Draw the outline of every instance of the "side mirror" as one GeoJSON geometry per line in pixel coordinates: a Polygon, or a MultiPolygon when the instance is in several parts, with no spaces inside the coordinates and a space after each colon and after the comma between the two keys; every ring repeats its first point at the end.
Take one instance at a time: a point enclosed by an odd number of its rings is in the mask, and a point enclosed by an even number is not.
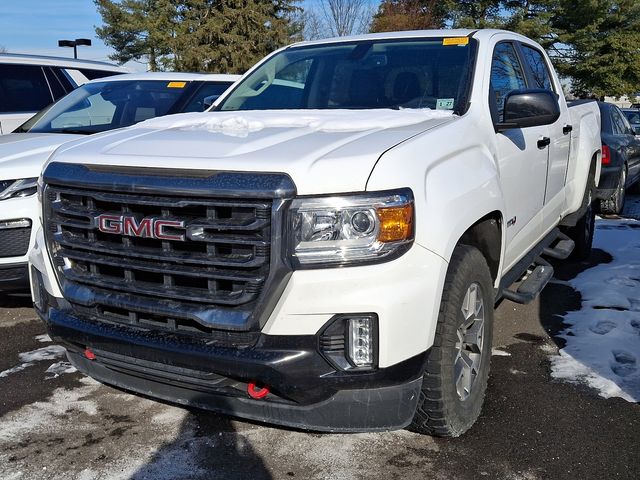
{"type": "Polygon", "coordinates": [[[515,90],[508,93],[505,99],[503,114],[503,122],[496,125],[496,131],[498,132],[510,129],[523,128],[553,124],[557,121],[560,116],[560,110],[557,95],[550,91],[539,89],[532,89],[528,90],[515,90]]]}
{"type": "Polygon", "coordinates": [[[203,111],[205,111],[209,109],[213,104],[220,96],[221,95],[212,95],[205,97],[203,100],[203,111]]]}

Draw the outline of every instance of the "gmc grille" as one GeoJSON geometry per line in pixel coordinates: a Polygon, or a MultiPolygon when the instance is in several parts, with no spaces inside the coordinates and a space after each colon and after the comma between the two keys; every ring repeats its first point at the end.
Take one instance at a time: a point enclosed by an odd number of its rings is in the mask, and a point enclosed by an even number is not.
{"type": "MultiPolygon", "coordinates": [[[[81,188],[76,185],[63,185],[55,182],[47,184],[45,191],[46,232],[53,261],[66,298],[80,314],[104,321],[127,324],[148,329],[161,329],[194,335],[215,335],[218,330],[256,330],[260,322],[253,321],[264,312],[268,284],[282,276],[282,266],[277,266],[278,275],[272,275],[272,257],[273,237],[279,239],[280,235],[274,235],[274,211],[279,215],[281,202],[260,192],[255,198],[229,198],[215,195],[215,189],[207,191],[207,198],[196,195],[173,195],[171,187],[161,191],[129,193],[126,188],[81,188]],[[104,214],[131,217],[139,220],[150,218],[185,222],[183,227],[172,227],[170,231],[185,240],[164,240],[103,232],[98,229],[97,217],[104,214]]],[[[233,344],[242,343],[238,338],[229,339],[233,344]]],[[[136,176],[137,182],[144,182],[145,178],[136,176]]],[[[97,178],[106,173],[92,172],[97,178]]],[[[174,182],[184,184],[183,178],[174,182]]]]}

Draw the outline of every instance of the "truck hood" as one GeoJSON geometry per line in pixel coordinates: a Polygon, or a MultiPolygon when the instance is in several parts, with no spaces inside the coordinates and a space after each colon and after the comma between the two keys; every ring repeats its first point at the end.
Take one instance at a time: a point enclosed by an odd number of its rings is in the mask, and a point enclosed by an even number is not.
{"type": "Polygon", "coordinates": [[[367,180],[376,162],[385,151],[416,135],[457,119],[450,111],[418,110],[292,110],[194,113],[155,118],[127,129],[101,134],[61,149],[52,156],[51,161],[121,166],[136,166],[179,169],[278,172],[289,174],[295,183],[299,194],[313,194],[358,191],[365,190],[367,180]]]}
{"type": "Polygon", "coordinates": [[[58,147],[64,143],[84,137],[84,135],[35,133],[17,133],[0,136],[0,180],[27,178],[34,178],[39,176],[44,164],[52,152],[58,147]]]}

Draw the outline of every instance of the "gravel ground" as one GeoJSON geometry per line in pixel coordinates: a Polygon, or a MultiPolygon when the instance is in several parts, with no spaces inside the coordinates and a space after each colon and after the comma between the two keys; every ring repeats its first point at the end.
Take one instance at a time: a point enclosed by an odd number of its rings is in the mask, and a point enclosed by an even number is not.
{"type": "MultiPolygon", "coordinates": [[[[60,352],[49,342],[42,324],[37,320],[27,297],[0,297],[0,373],[22,364],[24,368],[0,377],[0,478],[4,480],[25,479],[154,479],[369,479],[373,476],[386,479],[424,478],[445,479],[561,479],[640,478],[640,406],[617,398],[605,399],[585,386],[557,382],[551,379],[549,358],[561,345],[562,315],[580,308],[580,296],[564,282],[586,268],[609,260],[605,251],[595,251],[589,262],[578,265],[557,265],[557,278],[535,302],[524,306],[505,301],[497,308],[492,369],[484,410],[477,424],[463,438],[441,439],[420,436],[406,431],[384,433],[340,435],[312,434],[231,419],[206,412],[189,410],[137,397],[98,383],[68,369],[60,352]]],[[[640,196],[629,197],[627,216],[640,216],[640,196]]]]}

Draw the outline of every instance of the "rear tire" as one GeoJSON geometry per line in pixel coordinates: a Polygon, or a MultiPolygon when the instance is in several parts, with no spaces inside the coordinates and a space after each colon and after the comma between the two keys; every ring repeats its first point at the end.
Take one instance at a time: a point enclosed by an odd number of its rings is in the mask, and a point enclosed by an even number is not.
{"type": "Polygon", "coordinates": [[[426,361],[422,387],[416,412],[409,428],[418,433],[447,437],[457,437],[469,429],[478,418],[484,399],[490,367],[494,303],[493,282],[487,262],[478,249],[467,245],[460,245],[455,248],[447,271],[437,324],[434,342],[426,361]]]}
{"type": "Polygon", "coordinates": [[[626,166],[623,166],[620,173],[615,192],[610,198],[601,200],[600,203],[600,211],[605,214],[617,215],[621,213],[624,206],[626,195],[626,187],[627,171],[626,166]]]}
{"type": "Polygon", "coordinates": [[[581,261],[585,260],[591,255],[594,231],[595,229],[595,220],[596,210],[593,199],[595,190],[596,190],[594,177],[595,173],[595,163],[592,163],[588,177],[584,195],[582,208],[586,208],[584,214],[573,227],[562,227],[562,231],[574,241],[575,246],[569,258],[575,261],[581,261]]]}
{"type": "Polygon", "coordinates": [[[571,254],[570,259],[577,261],[582,261],[587,259],[591,255],[593,239],[595,227],[595,210],[593,202],[590,201],[587,211],[574,227],[567,229],[566,233],[575,243],[575,247],[571,254]]]}

